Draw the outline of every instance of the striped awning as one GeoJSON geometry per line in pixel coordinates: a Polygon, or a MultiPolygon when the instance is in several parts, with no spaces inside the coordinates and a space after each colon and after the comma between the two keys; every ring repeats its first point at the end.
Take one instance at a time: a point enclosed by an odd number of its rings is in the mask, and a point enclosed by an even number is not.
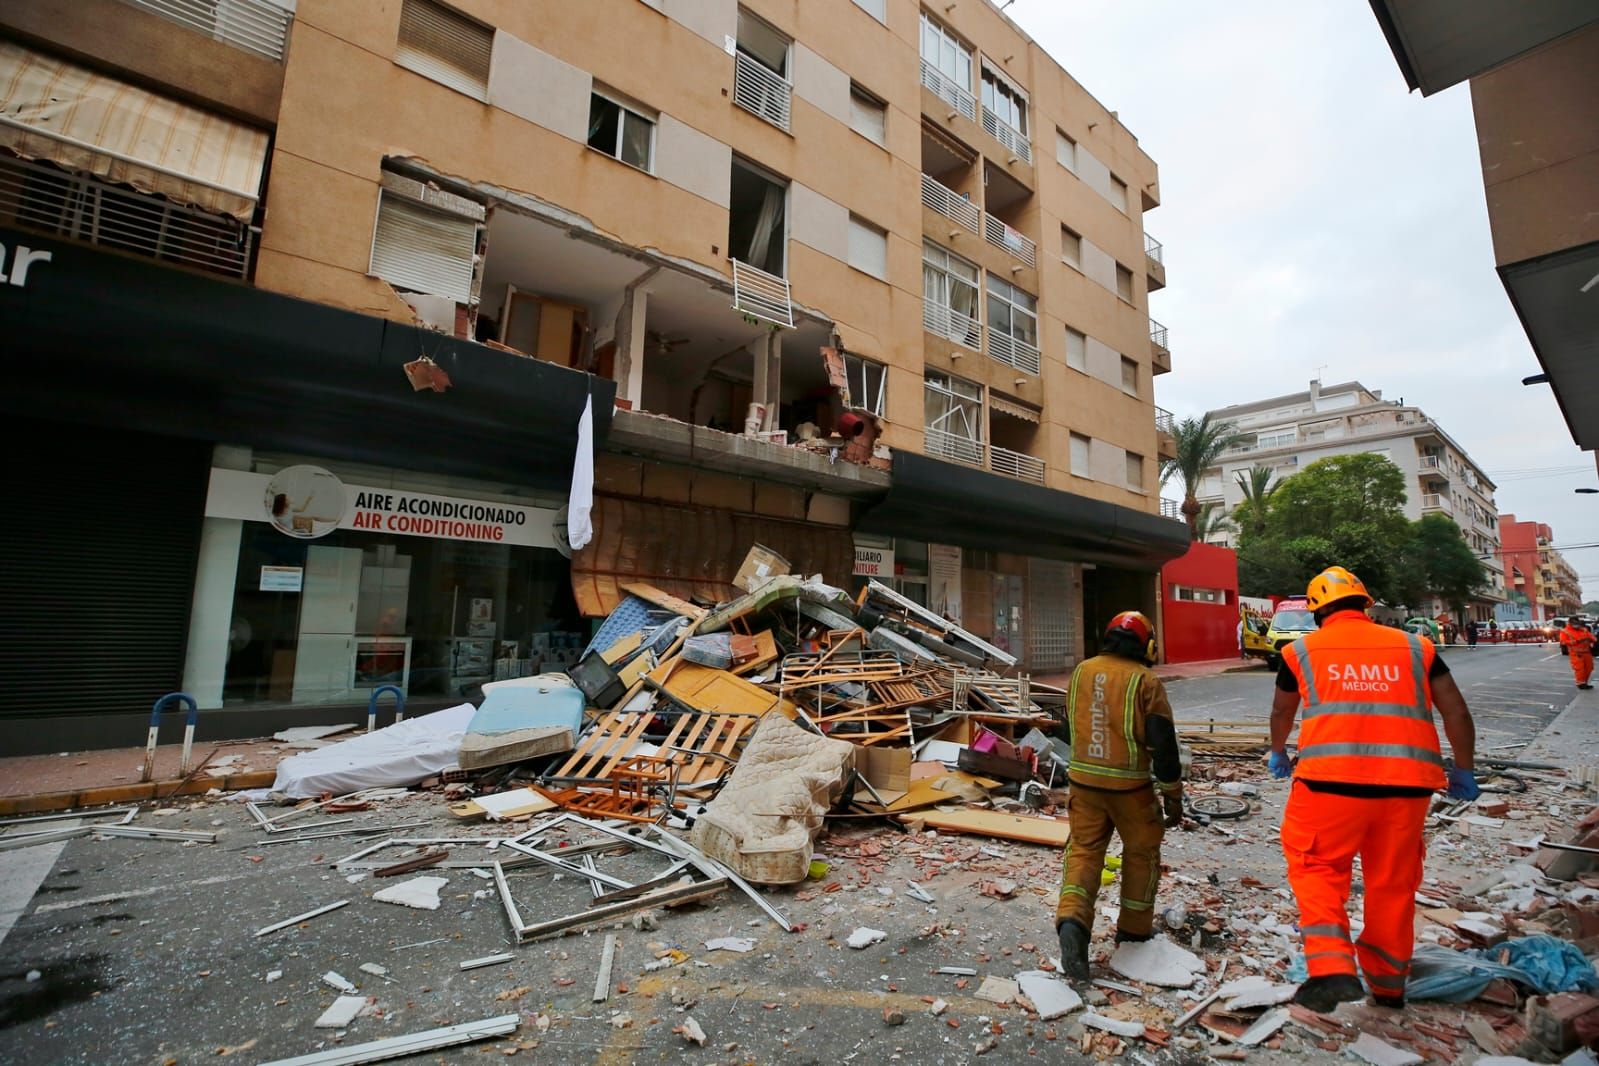
{"type": "Polygon", "coordinates": [[[249,221],[259,196],[269,135],[232,120],[167,98],[60,58],[0,40],[0,145],[26,158],[44,160],[194,206],[249,221]]]}
{"type": "Polygon", "coordinates": [[[991,410],[996,413],[1011,417],[1031,423],[1038,424],[1041,420],[1041,413],[1039,409],[1018,401],[1012,400],[995,392],[991,392],[989,397],[991,410]]]}

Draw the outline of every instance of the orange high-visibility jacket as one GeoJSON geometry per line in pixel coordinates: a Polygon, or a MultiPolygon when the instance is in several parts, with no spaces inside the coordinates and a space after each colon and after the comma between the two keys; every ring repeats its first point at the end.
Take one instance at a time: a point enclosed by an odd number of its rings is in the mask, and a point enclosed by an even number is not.
{"type": "Polygon", "coordinates": [[[1561,644],[1566,646],[1568,651],[1579,655],[1586,654],[1592,654],[1596,641],[1595,635],[1591,631],[1584,629],[1579,629],[1568,624],[1560,631],[1559,640],[1561,644]]]}
{"type": "Polygon", "coordinates": [[[1374,623],[1358,611],[1334,613],[1319,629],[1285,648],[1282,656],[1298,682],[1302,705],[1296,776],[1311,780],[1440,789],[1446,785],[1439,736],[1431,714],[1432,696],[1428,677],[1436,652],[1431,640],[1374,623]]]}

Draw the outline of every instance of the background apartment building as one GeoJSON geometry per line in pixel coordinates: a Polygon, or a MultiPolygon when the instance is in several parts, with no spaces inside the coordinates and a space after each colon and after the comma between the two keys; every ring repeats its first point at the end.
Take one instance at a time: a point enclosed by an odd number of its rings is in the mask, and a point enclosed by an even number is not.
{"type": "Polygon", "coordinates": [[[562,665],[630,579],[715,598],[753,540],[840,584],[864,568],[952,615],[1039,671],[1066,668],[1115,609],[1155,608],[1154,569],[1187,546],[1182,528],[1158,515],[1157,461],[1171,446],[1153,392],[1171,357],[1165,330],[1149,319],[1148,294],[1165,283],[1161,249],[1143,230],[1143,213],[1159,204],[1158,170],[1127,129],[987,0],[926,10],[910,0],[603,0],[577,4],[229,0],[213,9],[158,0],[19,0],[0,11],[0,57],[12,88],[0,129],[0,243],[17,250],[0,306],[23,366],[4,400],[28,436],[71,442],[36,461],[26,487],[61,525],[74,514],[68,477],[117,464],[101,490],[114,514],[160,510],[138,533],[159,566],[83,574],[82,557],[112,558],[126,530],[79,527],[76,560],[14,526],[6,549],[45,555],[2,621],[22,634],[54,602],[62,633],[5,662],[6,718],[69,724],[85,708],[136,729],[136,706],[179,683],[250,730],[284,707],[339,710],[395,678],[414,700],[455,701],[486,678],[562,665]],[[559,536],[580,411],[592,402],[598,447],[594,543],[573,554],[559,536]],[[48,679],[72,662],[69,636],[114,605],[121,611],[102,674],[65,696],[48,679]]]}
{"type": "MultiPolygon", "coordinates": [[[[1220,463],[1205,474],[1196,497],[1203,504],[1214,504],[1229,514],[1244,498],[1237,476],[1257,466],[1270,467],[1277,481],[1324,457],[1352,454],[1378,454],[1394,463],[1405,476],[1407,518],[1413,521],[1427,514],[1442,514],[1457,522],[1463,537],[1490,570],[1493,586],[1473,608],[1485,620],[1505,595],[1499,568],[1500,522],[1494,499],[1495,485],[1452,437],[1418,407],[1383,399],[1382,393],[1355,382],[1326,386],[1312,380],[1307,391],[1211,411],[1210,418],[1231,423],[1245,436],[1244,442],[1223,454],[1220,463]]],[[[1216,539],[1228,543],[1234,533],[1216,539]]]]}
{"type": "Polygon", "coordinates": [[[1555,537],[1549,525],[1532,521],[1518,521],[1514,514],[1500,516],[1500,528],[1503,547],[1503,580],[1510,598],[1502,617],[1547,621],[1579,612],[1583,601],[1580,582],[1576,571],[1555,546],[1555,537]]]}

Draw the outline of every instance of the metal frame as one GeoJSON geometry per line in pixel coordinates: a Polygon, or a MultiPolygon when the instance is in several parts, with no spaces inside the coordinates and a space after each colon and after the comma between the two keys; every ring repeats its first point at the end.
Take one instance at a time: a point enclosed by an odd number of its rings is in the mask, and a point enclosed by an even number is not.
{"type": "Polygon", "coordinates": [[[349,904],[349,900],[341,900],[262,928],[256,931],[254,935],[258,937],[267,935],[341,908],[349,904]]]}
{"type": "MultiPolygon", "coordinates": [[[[126,824],[132,821],[140,809],[137,805],[76,813],[60,813],[0,819],[0,830],[48,822],[65,821],[74,819],[107,818],[120,815],[120,819],[112,824],[126,824]]],[[[6,833],[2,839],[10,839],[26,835],[27,831],[21,833],[6,833]]]]}
{"type": "Polygon", "coordinates": [[[521,1017],[516,1012],[470,1022],[403,1035],[351,1046],[337,1048],[287,1059],[275,1060],[261,1066],[354,1066],[414,1055],[424,1052],[509,1034],[519,1028],[521,1017]]]}

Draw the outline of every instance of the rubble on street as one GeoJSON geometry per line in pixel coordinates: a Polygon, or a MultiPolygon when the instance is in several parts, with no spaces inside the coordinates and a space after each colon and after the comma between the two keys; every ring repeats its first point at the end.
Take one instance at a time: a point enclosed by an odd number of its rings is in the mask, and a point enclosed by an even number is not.
{"type": "MultiPolygon", "coordinates": [[[[1089,987],[1063,982],[1051,924],[1066,824],[1065,748],[1053,737],[1065,694],[1016,672],[1013,657],[873,581],[859,596],[767,566],[730,600],[700,604],[652,586],[630,585],[567,675],[540,675],[487,685],[484,700],[346,738],[287,735],[301,752],[281,762],[274,788],[183,803],[160,829],[137,807],[8,820],[0,848],[15,851],[84,838],[130,867],[156,848],[167,880],[198,884],[272,875],[294,901],[195,940],[185,950],[192,972],[240,959],[273,1020],[213,1054],[233,1054],[258,1035],[287,1060],[358,1062],[467,1043],[504,1054],[592,1054],[593,1047],[657,1048],[707,1061],[739,1060],[753,1027],[813,1058],[829,1048],[820,1010],[869,1006],[892,1053],[923,1038],[954,1062],[989,1053],[1140,1062],[1244,1061],[1278,1052],[1328,1062],[1574,1062],[1599,1040],[1599,875],[1592,871],[1599,816],[1591,787],[1558,766],[1499,760],[1477,804],[1436,803],[1428,827],[1428,876],[1417,894],[1417,960],[1403,1012],[1354,1002],[1322,1016],[1290,1002],[1306,969],[1276,837],[1283,791],[1264,771],[1265,731],[1251,722],[1183,723],[1189,817],[1166,837],[1155,940],[1114,946],[1115,892],[1100,894],[1089,987]]],[[[136,889],[95,899],[48,898],[24,920],[62,923],[62,951],[83,952],[100,927],[75,922],[85,910],[140,897],[136,889]]],[[[198,1051],[173,1035],[171,1063],[198,1051]]],[[[830,1056],[852,1062],[861,1045],[830,1047],[830,1056]]],[[[1109,857],[1102,880],[1117,880],[1120,860],[1109,857]]]]}

